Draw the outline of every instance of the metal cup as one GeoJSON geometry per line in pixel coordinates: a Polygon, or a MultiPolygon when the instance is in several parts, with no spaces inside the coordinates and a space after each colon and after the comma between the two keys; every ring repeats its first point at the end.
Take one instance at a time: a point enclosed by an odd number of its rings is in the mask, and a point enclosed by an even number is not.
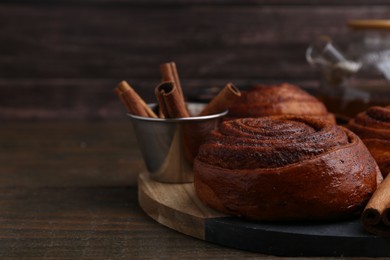
{"type": "MultiPolygon", "coordinates": [[[[131,119],[135,132],[140,150],[141,150],[145,164],[152,179],[160,182],[173,183],[187,183],[193,181],[193,174],[192,167],[193,161],[198,152],[199,147],[209,132],[217,127],[222,117],[226,115],[227,111],[212,115],[183,118],[165,119],[144,117],[128,114],[131,119]]],[[[191,115],[196,115],[202,110],[205,104],[195,103],[187,103],[188,109],[191,115]]],[[[156,104],[150,104],[150,108],[156,108],[156,104]]]]}

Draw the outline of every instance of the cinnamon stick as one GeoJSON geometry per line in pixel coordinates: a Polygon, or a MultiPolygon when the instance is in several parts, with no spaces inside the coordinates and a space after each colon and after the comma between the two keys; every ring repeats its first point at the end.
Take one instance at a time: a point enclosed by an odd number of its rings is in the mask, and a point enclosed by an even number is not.
{"type": "Polygon", "coordinates": [[[167,63],[161,64],[160,68],[162,76],[162,80],[163,82],[167,81],[174,82],[176,86],[178,92],[182,98],[184,100],[185,100],[181,85],[179,76],[175,62],[169,62],[167,63]]]}
{"type": "Polygon", "coordinates": [[[184,95],[181,84],[179,75],[177,70],[176,63],[174,62],[170,62],[170,65],[172,69],[172,73],[174,78],[174,81],[181,96],[182,96],[183,100],[185,100],[184,95]]]}
{"type": "Polygon", "coordinates": [[[175,77],[174,79],[171,63],[173,62],[167,62],[169,63],[164,63],[160,65],[160,69],[163,83],[164,82],[168,81],[171,82],[175,82],[175,77]]]}
{"type": "Polygon", "coordinates": [[[390,236],[390,179],[389,174],[378,187],[372,196],[365,208],[362,214],[362,223],[365,229],[369,232],[377,235],[386,236],[390,236]]]}
{"type": "Polygon", "coordinates": [[[167,118],[179,118],[190,117],[190,116],[187,110],[186,105],[179,92],[176,85],[172,82],[163,82],[155,88],[155,92],[159,105],[160,109],[167,114],[163,115],[167,118]]]}
{"type": "Polygon", "coordinates": [[[210,102],[202,111],[199,115],[200,116],[208,115],[213,114],[219,113],[224,111],[230,107],[233,104],[241,97],[241,93],[232,83],[228,83],[210,102]]]}
{"type": "Polygon", "coordinates": [[[125,98],[124,99],[123,93],[120,89],[116,88],[115,87],[114,91],[116,95],[117,95],[121,102],[126,108],[128,113],[131,113],[131,107],[130,105],[125,98]]]}
{"type": "Polygon", "coordinates": [[[169,117],[168,111],[166,107],[165,102],[163,96],[163,94],[158,86],[157,88],[156,86],[155,91],[155,95],[157,99],[158,105],[158,117],[161,118],[165,118],[169,117]]]}
{"type": "Polygon", "coordinates": [[[140,116],[157,118],[157,116],[144,101],[135,91],[126,81],[121,81],[116,88],[115,91],[124,105],[125,105],[128,110],[129,113],[140,116]]]}

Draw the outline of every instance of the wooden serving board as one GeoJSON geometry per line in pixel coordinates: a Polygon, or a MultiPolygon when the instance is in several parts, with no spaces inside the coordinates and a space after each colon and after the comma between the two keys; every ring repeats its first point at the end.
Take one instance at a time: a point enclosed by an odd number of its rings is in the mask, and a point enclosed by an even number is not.
{"type": "Polygon", "coordinates": [[[366,233],[360,223],[359,218],[340,222],[320,223],[271,223],[252,221],[225,215],[208,208],[197,199],[192,183],[184,184],[166,184],[151,180],[146,173],[141,173],[138,180],[138,187],[139,203],[142,208],[151,218],[164,225],[185,234],[210,242],[230,247],[273,255],[284,256],[367,256],[371,257],[390,256],[390,238],[377,237],[366,233]]]}

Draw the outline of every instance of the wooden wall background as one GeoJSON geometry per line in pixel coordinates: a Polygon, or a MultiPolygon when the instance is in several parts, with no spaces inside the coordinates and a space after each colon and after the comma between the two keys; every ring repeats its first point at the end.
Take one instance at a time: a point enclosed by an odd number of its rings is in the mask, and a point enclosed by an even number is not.
{"type": "Polygon", "coordinates": [[[22,1],[0,1],[0,121],[27,120],[118,120],[125,119],[123,108],[113,93],[116,83],[123,79],[128,80],[147,101],[154,101],[153,90],[160,78],[159,64],[173,59],[177,63],[185,91],[190,97],[196,95],[198,90],[213,86],[221,86],[231,80],[241,89],[256,83],[288,81],[299,84],[305,88],[316,88],[318,81],[319,73],[308,66],[305,60],[304,53],[310,41],[320,34],[327,33],[337,38],[347,33],[346,20],[361,18],[390,18],[390,2],[383,0],[351,0],[345,1],[329,0],[241,0],[216,1],[194,0],[80,0],[22,1]]]}

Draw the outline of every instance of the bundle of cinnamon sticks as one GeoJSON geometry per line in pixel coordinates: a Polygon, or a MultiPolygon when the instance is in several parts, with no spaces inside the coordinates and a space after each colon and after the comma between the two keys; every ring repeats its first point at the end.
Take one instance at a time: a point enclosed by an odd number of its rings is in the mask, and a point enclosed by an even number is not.
{"type": "MultiPolygon", "coordinates": [[[[115,89],[116,94],[127,109],[128,113],[144,117],[161,118],[183,118],[193,116],[188,111],[175,62],[169,62],[161,65],[160,68],[162,77],[162,81],[155,89],[155,93],[159,108],[157,113],[151,110],[149,106],[144,101],[126,81],[121,81],[115,89]]],[[[211,101],[198,116],[203,116],[222,112],[229,108],[230,106],[240,98],[241,93],[232,83],[228,83],[211,101]]]]}

